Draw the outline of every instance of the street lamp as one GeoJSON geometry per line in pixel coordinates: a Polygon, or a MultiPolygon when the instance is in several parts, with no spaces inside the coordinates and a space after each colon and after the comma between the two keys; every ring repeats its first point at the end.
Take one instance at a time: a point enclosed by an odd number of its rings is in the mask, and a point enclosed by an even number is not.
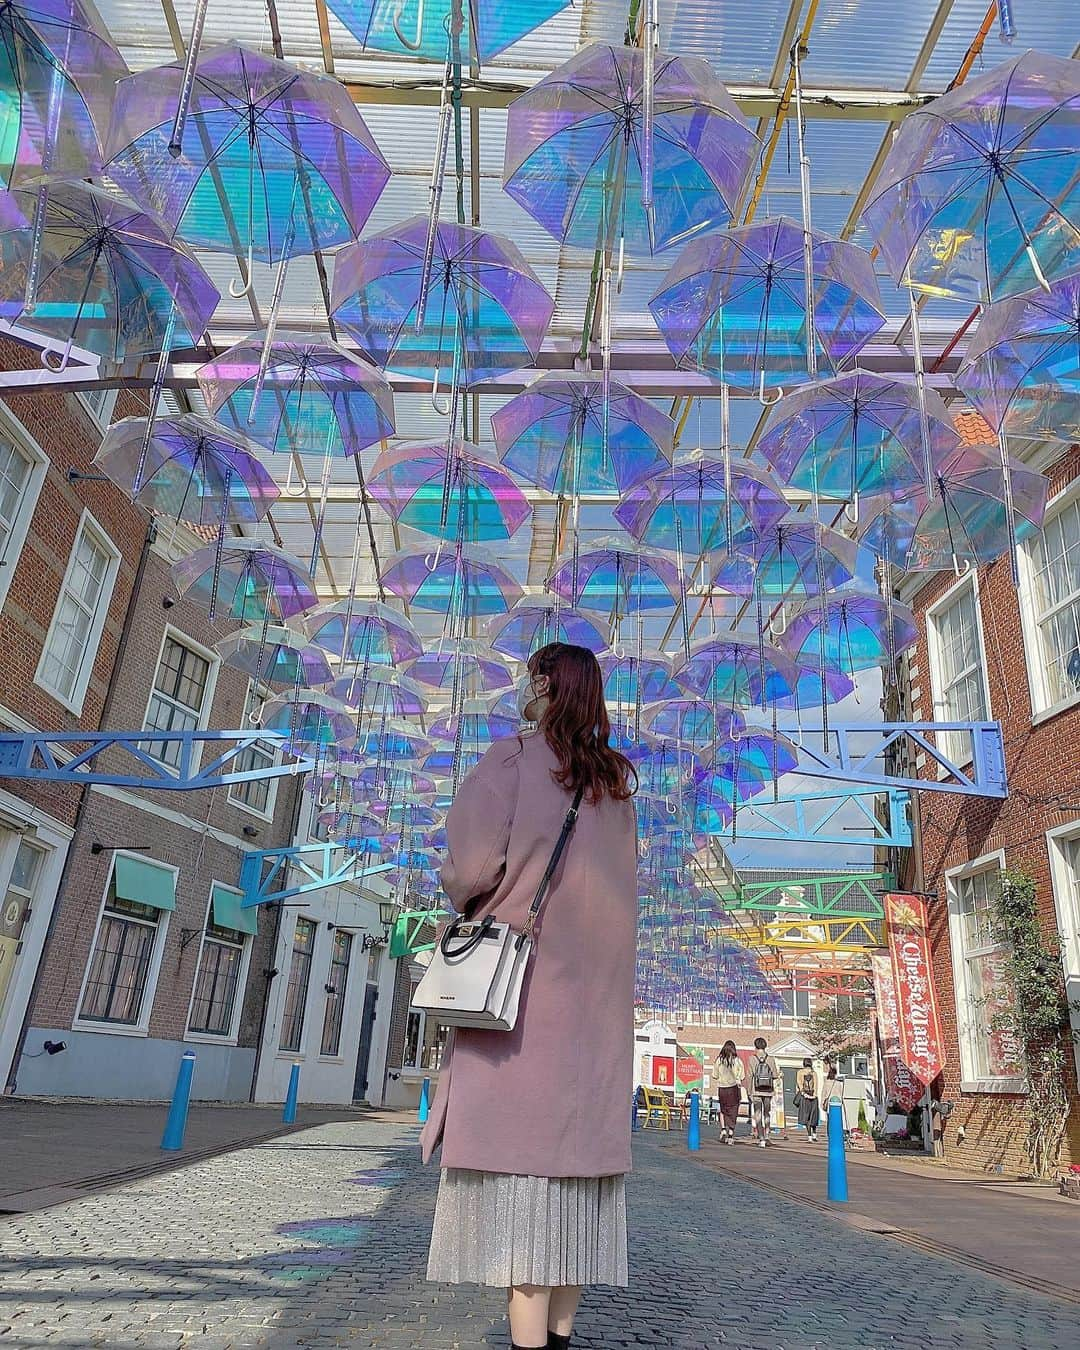
{"type": "Polygon", "coordinates": [[[381,935],[375,935],[365,932],[362,937],[362,951],[367,951],[374,948],[380,948],[388,945],[390,938],[390,930],[394,923],[397,915],[397,904],[392,900],[384,900],[379,902],[379,916],[385,932],[381,935]]]}

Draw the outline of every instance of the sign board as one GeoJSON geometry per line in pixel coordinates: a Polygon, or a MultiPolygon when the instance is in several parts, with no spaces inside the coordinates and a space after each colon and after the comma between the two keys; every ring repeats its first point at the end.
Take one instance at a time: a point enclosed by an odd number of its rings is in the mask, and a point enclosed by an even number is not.
{"type": "Polygon", "coordinates": [[[874,983],[878,1026],[881,1038],[887,1101],[894,1101],[903,1112],[909,1113],[922,1098],[925,1087],[901,1059],[899,1028],[899,1012],[895,980],[890,956],[883,952],[872,952],[870,956],[874,983]]]}
{"type": "Polygon", "coordinates": [[[883,896],[892,970],[896,993],[900,1058],[921,1082],[929,1085],[941,1071],[946,1061],[934,986],[928,934],[928,913],[925,899],[919,895],[891,892],[883,896]]]}

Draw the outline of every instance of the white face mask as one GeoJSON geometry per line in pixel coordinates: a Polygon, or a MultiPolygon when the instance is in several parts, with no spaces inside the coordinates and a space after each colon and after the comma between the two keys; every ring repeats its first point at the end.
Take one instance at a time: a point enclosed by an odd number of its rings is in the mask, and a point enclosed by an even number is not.
{"type": "Polygon", "coordinates": [[[517,709],[522,720],[530,720],[527,716],[526,709],[537,699],[533,688],[531,675],[527,672],[518,683],[517,692],[517,709]]]}

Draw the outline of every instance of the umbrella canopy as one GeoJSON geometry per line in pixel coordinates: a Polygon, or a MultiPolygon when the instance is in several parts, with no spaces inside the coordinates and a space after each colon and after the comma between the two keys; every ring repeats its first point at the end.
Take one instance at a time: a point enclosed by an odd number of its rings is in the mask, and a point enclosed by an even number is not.
{"type": "Polygon", "coordinates": [[[649,254],[727,224],[743,183],[760,147],[756,137],[708,63],[700,58],[656,52],[653,81],[652,208],[643,207],[642,166],[646,142],[643,126],[645,53],[640,46],[596,44],[586,47],[512,103],[508,115],[504,172],[504,190],[557,239],[588,249],[602,248],[621,238],[631,252],[649,254]]]}
{"type": "Polygon", "coordinates": [[[89,183],[51,183],[44,206],[39,274],[31,309],[26,308],[27,281],[33,255],[34,233],[26,224],[33,219],[38,202],[37,193],[18,190],[0,202],[0,251],[0,316],[63,342],[74,341],[110,361],[159,353],[171,330],[173,345],[197,345],[221,297],[196,258],[173,239],[161,222],[125,199],[89,183]]]}
{"type": "Polygon", "coordinates": [[[418,609],[465,618],[471,618],[510,610],[523,593],[522,587],[494,556],[480,549],[465,547],[435,555],[425,549],[403,549],[388,559],[382,574],[382,582],[387,589],[418,609]]]}
{"type": "Polygon", "coordinates": [[[514,535],[533,512],[520,488],[490,453],[474,445],[456,439],[449,445],[394,446],[379,453],[368,475],[368,494],[397,522],[438,538],[488,543],[505,541],[514,535]]]}
{"type": "Polygon", "coordinates": [[[502,406],[492,417],[492,428],[500,458],[516,475],[550,492],[563,494],[623,492],[670,465],[675,431],[674,421],[624,385],[597,375],[572,373],[542,377],[502,406]]]}
{"type": "Polygon", "coordinates": [[[547,588],[584,609],[619,615],[669,608],[680,595],[680,575],[674,561],[627,541],[615,539],[601,539],[577,558],[562,563],[546,581],[547,588]]]}
{"type": "Polygon", "coordinates": [[[863,216],[891,277],[926,292],[986,303],[1046,285],[1080,266],[1080,180],[1073,167],[1080,152],[1080,63],[1029,50],[971,79],[903,119],[863,216]]]}
{"type": "MultiPolygon", "coordinates": [[[[708,639],[692,647],[690,657],[677,668],[674,675],[676,683],[690,695],[735,707],[756,705],[778,708],[810,707],[822,702],[821,667],[810,668],[799,665],[780,648],[761,641],[756,634],[732,634],[728,637],[708,639]]],[[[826,667],[825,702],[835,702],[849,695],[854,689],[853,681],[838,668],[826,667]]]]}
{"type": "MultiPolygon", "coordinates": [[[[455,9],[454,0],[327,0],[327,5],[362,46],[415,60],[417,56],[440,61],[446,57],[448,34],[455,9]]],[[[461,0],[457,7],[464,24],[461,42],[466,61],[471,52],[483,63],[507,48],[566,7],[572,0],[515,0],[512,5],[503,0],[461,0]]]]}
{"type": "Polygon", "coordinates": [[[213,421],[191,414],[154,420],[147,436],[147,419],[129,416],[111,425],[93,462],[112,480],[140,504],[153,511],[202,527],[217,527],[223,523],[251,523],[263,518],[281,494],[276,484],[256,456],[256,447],[213,421]]]}
{"type": "Polygon", "coordinates": [[[353,719],[348,708],[332,696],[315,691],[305,691],[297,697],[281,696],[268,700],[263,704],[261,721],[262,727],[287,734],[286,749],[310,750],[348,744],[355,739],[353,719]]]}
{"type": "Polygon", "coordinates": [[[605,698],[609,704],[625,706],[643,703],[654,703],[664,699],[680,696],[681,691],[672,678],[672,663],[660,653],[638,656],[609,653],[600,658],[605,698]]]}
{"type": "Polygon", "coordinates": [[[300,560],[278,548],[252,539],[231,538],[222,545],[197,549],[174,564],[171,573],[180,592],[209,609],[215,601],[228,617],[242,624],[264,621],[281,623],[314,607],[318,602],[307,568],[300,560]]]}
{"type": "Polygon", "coordinates": [[[912,611],[895,600],[887,600],[877,593],[852,591],[808,599],[792,609],[784,632],[777,640],[777,646],[795,660],[808,662],[820,658],[823,650],[826,662],[851,675],[860,670],[893,666],[903,652],[916,644],[918,631],[912,611]]]}
{"type": "Polygon", "coordinates": [[[555,305],[514,243],[490,232],[441,220],[435,232],[434,262],[426,295],[422,298],[428,226],[427,216],[419,215],[339,252],[335,262],[332,297],[333,317],[355,337],[368,358],[382,368],[428,380],[456,366],[462,387],[534,363],[555,305]],[[424,314],[419,333],[415,323],[419,306],[424,314]]]}
{"type": "Polygon", "coordinates": [[[294,629],[276,625],[254,624],[235,632],[215,645],[225,663],[244,672],[257,682],[293,688],[308,687],[328,682],[333,676],[325,655],[294,629]]]}
{"type": "Polygon", "coordinates": [[[406,669],[411,678],[428,687],[443,690],[452,690],[456,686],[464,689],[467,695],[498,692],[513,687],[513,677],[505,660],[494,654],[487,645],[471,639],[444,639],[435,648],[424,653],[409,664],[406,669]]]}
{"type": "Polygon", "coordinates": [[[197,379],[208,409],[217,419],[272,451],[352,455],[394,433],[393,394],[383,374],[335,343],[298,333],[276,332],[271,340],[266,333],[251,335],[198,369],[197,379]]]}
{"type": "Polygon", "coordinates": [[[606,650],[608,645],[607,636],[592,619],[576,610],[543,596],[523,596],[509,613],[494,616],[487,624],[487,638],[494,650],[517,660],[527,660],[532,653],[554,641],[586,647],[597,655],[606,650]]]}
{"type": "Polygon", "coordinates": [[[395,717],[420,716],[427,711],[428,697],[418,683],[396,669],[375,666],[363,673],[341,676],[332,684],[330,692],[350,709],[362,714],[387,713],[395,717]]]}
{"type": "MultiPolygon", "coordinates": [[[[799,489],[849,501],[860,494],[895,490],[922,480],[924,463],[919,392],[914,384],[858,370],[813,384],[784,397],[770,410],[768,426],[755,447],[786,484],[799,489]]],[[[957,446],[960,440],[942,397],[930,388],[923,393],[930,438],[930,454],[936,459],[957,446]]]]}
{"type": "Polygon", "coordinates": [[[692,749],[699,751],[724,738],[741,733],[745,725],[743,716],[737,710],[700,699],[669,699],[646,708],[643,712],[643,723],[653,736],[684,742],[692,749]]]}
{"type": "Polygon", "coordinates": [[[518,729],[518,721],[502,717],[492,711],[488,701],[478,699],[466,701],[460,713],[439,719],[432,723],[431,734],[433,739],[449,744],[458,744],[473,750],[484,750],[496,740],[514,735],[518,729]]]}
{"type": "Polygon", "coordinates": [[[971,339],[956,384],[993,428],[1011,436],[1054,437],[1071,443],[1080,441],[1080,271],[1055,283],[1048,292],[1037,290],[987,307],[971,339]]]}
{"type": "Polygon", "coordinates": [[[413,625],[403,614],[378,601],[364,601],[350,597],[322,605],[308,613],[303,620],[304,630],[313,643],[343,663],[398,665],[418,657],[422,651],[421,641],[413,625]]]}
{"type": "MultiPolygon", "coordinates": [[[[807,328],[803,226],[783,217],[692,241],[681,254],[648,304],[654,319],[678,366],[698,369],[723,383],[744,388],[802,384],[813,378],[810,362],[810,338],[807,328]]],[[[814,308],[814,341],[819,369],[834,370],[857,354],[884,324],[879,291],[870,256],[855,245],[814,233],[812,237],[814,308]]]]}
{"type": "Polygon", "coordinates": [[[808,517],[793,513],[765,530],[747,555],[752,564],[748,569],[745,558],[733,557],[723,562],[716,573],[715,581],[733,592],[780,599],[789,594],[818,594],[850,581],[857,567],[858,547],[856,542],[808,517]]]}
{"type": "Polygon", "coordinates": [[[143,70],[122,80],[116,89],[114,116],[108,144],[108,174],[137,201],[164,219],[181,239],[210,251],[235,252],[237,235],[251,258],[269,263],[346,243],[357,238],[389,177],[389,169],[346,89],[338,79],[294,66],[233,43],[202,49],[196,62],[181,154],[170,154],[170,142],[184,75],[183,61],[143,70]]]}

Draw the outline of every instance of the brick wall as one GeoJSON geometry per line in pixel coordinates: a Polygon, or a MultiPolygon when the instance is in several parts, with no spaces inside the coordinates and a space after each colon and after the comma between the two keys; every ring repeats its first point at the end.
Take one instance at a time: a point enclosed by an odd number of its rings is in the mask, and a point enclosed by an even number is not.
{"type": "MultiPolygon", "coordinates": [[[[939,894],[931,906],[931,942],[948,1059],[939,1094],[958,1103],[944,1136],[949,1157],[961,1165],[1020,1174],[1027,1169],[1024,1147],[1027,1130],[1026,1098],[1022,1095],[962,1092],[953,965],[946,897],[945,871],[1003,848],[1006,866],[1025,870],[1036,882],[1039,915],[1050,937],[1058,927],[1045,832],[1076,819],[1080,788],[1080,704],[1033,726],[1031,698],[1017,596],[1007,556],[977,571],[978,592],[992,718],[1002,722],[1010,797],[1000,800],[924,792],[918,794],[925,889],[939,894]],[[955,1139],[961,1125],[966,1135],[962,1144],[955,1139]]],[[[915,670],[910,683],[922,692],[911,708],[915,720],[934,720],[925,614],[957,581],[952,572],[938,574],[917,593],[913,603],[920,620],[920,641],[912,658],[915,670]]],[[[1072,1109],[1062,1161],[1080,1160],[1080,1103],[1071,1055],[1067,1073],[1072,1109]]],[[[1080,448],[1075,447],[1048,470],[1053,495],[1080,476],[1080,448]]]]}

